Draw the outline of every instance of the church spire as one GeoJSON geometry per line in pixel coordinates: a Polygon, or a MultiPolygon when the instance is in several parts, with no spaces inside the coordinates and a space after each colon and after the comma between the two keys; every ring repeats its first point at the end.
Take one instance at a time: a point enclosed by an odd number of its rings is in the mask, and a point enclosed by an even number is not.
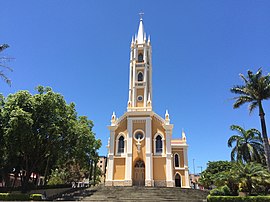
{"type": "Polygon", "coordinates": [[[134,38],[136,39],[131,41],[130,52],[130,61],[129,84],[128,107],[128,111],[151,111],[152,109],[152,51],[151,46],[150,39],[147,40],[145,31],[144,30],[143,20],[142,17],[143,13],[140,13],[140,19],[138,31],[134,38]]]}
{"type": "Polygon", "coordinates": [[[140,44],[144,43],[145,31],[144,33],[143,19],[142,17],[143,13],[140,13],[140,20],[139,27],[137,35],[137,43],[140,44]]]}

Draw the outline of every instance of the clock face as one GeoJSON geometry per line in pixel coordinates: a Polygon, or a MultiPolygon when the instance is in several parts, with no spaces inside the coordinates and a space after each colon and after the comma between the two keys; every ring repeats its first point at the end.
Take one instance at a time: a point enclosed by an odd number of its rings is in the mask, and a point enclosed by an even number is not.
{"type": "Polygon", "coordinates": [[[137,97],[138,102],[139,101],[142,101],[143,99],[143,97],[141,95],[137,97]]]}

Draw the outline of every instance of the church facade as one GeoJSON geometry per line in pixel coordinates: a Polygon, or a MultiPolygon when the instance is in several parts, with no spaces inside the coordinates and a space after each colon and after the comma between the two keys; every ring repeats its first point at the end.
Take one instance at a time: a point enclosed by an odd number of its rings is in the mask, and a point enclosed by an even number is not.
{"type": "Polygon", "coordinates": [[[142,18],[140,18],[139,27],[137,35],[132,39],[130,52],[129,83],[129,92],[128,96],[127,111],[121,117],[117,118],[114,112],[111,118],[111,125],[107,126],[110,132],[110,137],[108,143],[108,155],[105,186],[144,186],[179,187],[190,188],[188,166],[187,153],[188,147],[185,134],[186,133],[182,132],[182,137],[178,139],[172,139],[173,124],[171,124],[168,111],[166,110],[164,119],[154,112],[152,108],[152,49],[150,39],[150,35],[147,40],[142,18]]]}

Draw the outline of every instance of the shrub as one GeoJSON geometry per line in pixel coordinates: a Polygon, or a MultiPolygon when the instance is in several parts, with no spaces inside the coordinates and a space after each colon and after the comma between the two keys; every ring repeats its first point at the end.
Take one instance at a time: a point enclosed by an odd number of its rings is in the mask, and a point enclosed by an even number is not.
{"type": "Polygon", "coordinates": [[[270,200],[270,196],[249,196],[245,197],[239,196],[210,196],[210,194],[207,198],[207,202],[242,202],[240,201],[247,202],[269,202],[270,200]]]}
{"type": "Polygon", "coordinates": [[[29,195],[25,194],[21,194],[5,193],[0,193],[0,200],[5,201],[25,201],[29,200],[29,195]]]}
{"type": "Polygon", "coordinates": [[[230,196],[231,194],[229,187],[226,185],[218,188],[216,188],[210,191],[210,195],[213,196],[230,196]]]}
{"type": "Polygon", "coordinates": [[[41,201],[42,199],[42,194],[31,194],[30,197],[31,200],[37,201],[41,201]]]}
{"type": "Polygon", "coordinates": [[[3,200],[4,201],[5,199],[6,201],[9,195],[9,193],[0,193],[0,200],[3,200]]]}

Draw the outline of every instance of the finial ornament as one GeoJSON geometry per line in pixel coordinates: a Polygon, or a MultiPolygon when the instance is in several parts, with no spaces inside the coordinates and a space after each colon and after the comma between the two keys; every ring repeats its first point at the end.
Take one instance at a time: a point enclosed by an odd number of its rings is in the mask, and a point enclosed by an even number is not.
{"type": "Polygon", "coordinates": [[[115,125],[116,120],[116,116],[114,111],[111,118],[111,125],[115,125]]]}
{"type": "Polygon", "coordinates": [[[144,13],[142,12],[139,13],[140,17],[140,20],[143,20],[143,17],[144,13]]]}
{"type": "Polygon", "coordinates": [[[182,140],[186,141],[186,135],[184,131],[184,129],[182,129],[182,140]]]}
{"type": "Polygon", "coordinates": [[[166,110],[165,116],[165,120],[166,124],[170,124],[170,120],[168,110],[166,110]]]}

